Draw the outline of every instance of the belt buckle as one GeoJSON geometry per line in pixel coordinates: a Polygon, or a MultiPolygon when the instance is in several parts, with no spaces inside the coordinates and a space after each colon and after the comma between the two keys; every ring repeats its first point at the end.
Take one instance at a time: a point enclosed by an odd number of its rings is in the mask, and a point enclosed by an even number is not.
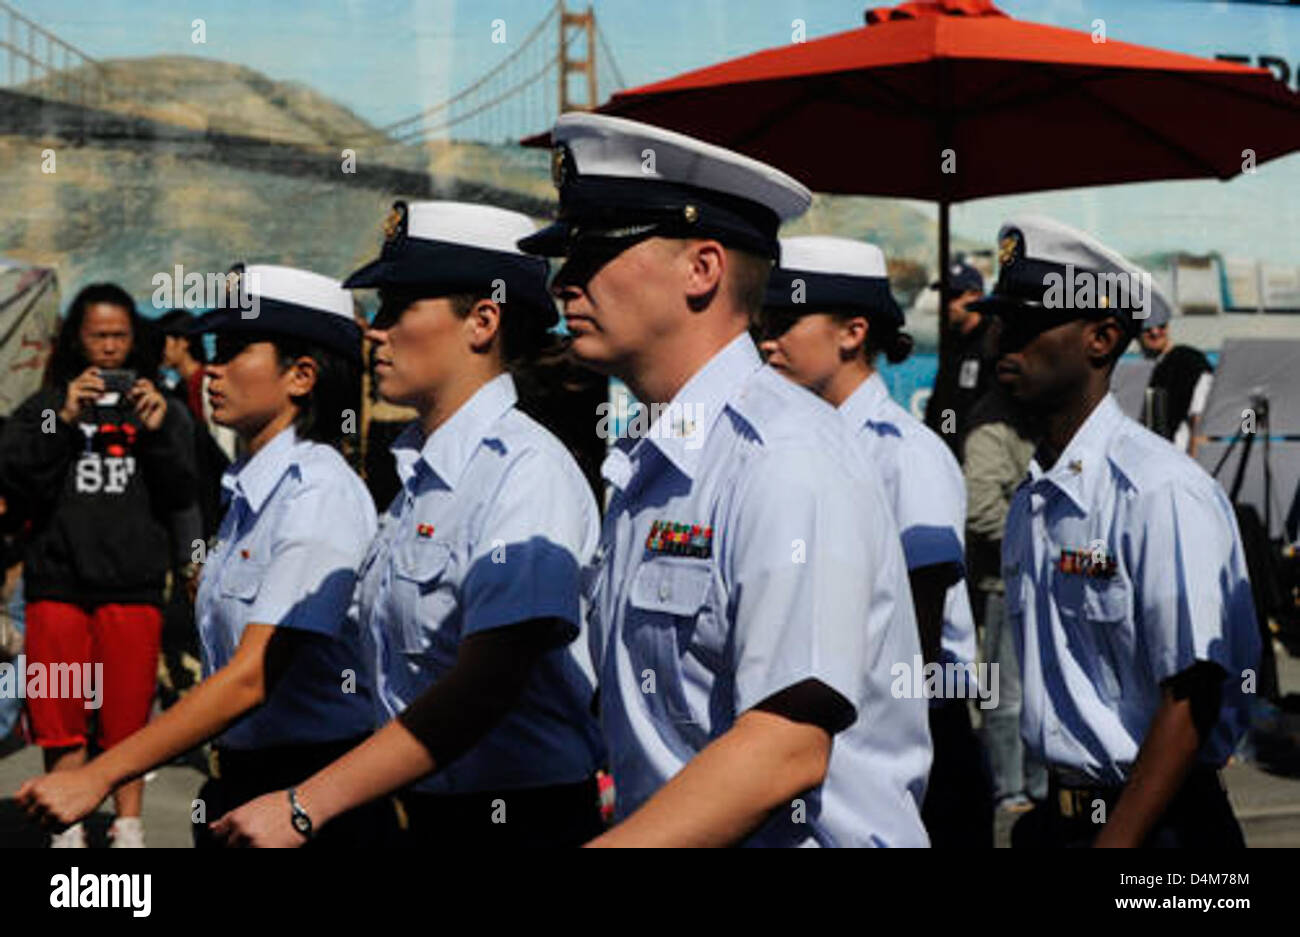
{"type": "Polygon", "coordinates": [[[1059,809],[1062,816],[1066,818],[1073,818],[1075,815],[1075,809],[1074,792],[1068,789],[1062,788],[1058,792],[1059,809]]]}
{"type": "Polygon", "coordinates": [[[1091,808],[1091,803],[1098,794],[1096,790],[1065,788],[1058,789],[1058,803],[1061,816],[1072,819],[1088,815],[1091,808]]]}

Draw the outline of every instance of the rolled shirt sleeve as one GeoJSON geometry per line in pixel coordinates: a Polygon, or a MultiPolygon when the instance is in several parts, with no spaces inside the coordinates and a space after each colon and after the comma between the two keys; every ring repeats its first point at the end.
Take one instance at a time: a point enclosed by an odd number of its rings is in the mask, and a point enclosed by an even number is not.
{"type": "Polygon", "coordinates": [[[346,617],[345,613],[351,603],[358,568],[376,530],[375,510],[358,495],[362,489],[309,479],[282,504],[268,563],[261,573],[261,585],[246,617],[248,622],[300,629],[327,635],[337,635],[346,617]],[[341,512],[347,512],[349,523],[330,523],[341,512]]]}
{"type": "Polygon", "coordinates": [[[952,565],[963,569],[963,543],[966,506],[965,488],[959,467],[945,446],[936,439],[930,451],[914,450],[918,457],[898,466],[899,476],[896,511],[906,563],[909,571],[937,565],[952,565]]]}
{"type": "MultiPolygon", "coordinates": [[[[830,484],[827,480],[843,476],[842,469],[828,457],[814,452],[779,452],[766,459],[751,475],[732,513],[733,537],[726,554],[735,602],[735,687],[737,712],[746,710],[776,693],[810,678],[817,680],[834,690],[858,711],[867,674],[868,610],[875,589],[877,564],[874,548],[882,529],[895,534],[890,518],[874,525],[862,498],[845,484],[830,484]]],[[[883,510],[883,496],[876,499],[883,510]]]]}
{"type": "Polygon", "coordinates": [[[463,638],[482,631],[536,619],[556,619],[567,624],[556,643],[567,643],[578,635],[581,624],[579,600],[581,570],[591,555],[596,537],[595,504],[584,481],[555,458],[542,450],[529,450],[504,474],[499,490],[487,506],[462,589],[463,638]]]}
{"type": "Polygon", "coordinates": [[[1223,493],[1208,487],[1173,484],[1161,486],[1144,497],[1141,513],[1145,520],[1139,545],[1140,561],[1136,600],[1149,662],[1156,679],[1163,680],[1190,667],[1195,661],[1209,661],[1221,665],[1230,676],[1240,678],[1242,669],[1256,666],[1259,646],[1254,606],[1241,543],[1232,509],[1223,493]]]}

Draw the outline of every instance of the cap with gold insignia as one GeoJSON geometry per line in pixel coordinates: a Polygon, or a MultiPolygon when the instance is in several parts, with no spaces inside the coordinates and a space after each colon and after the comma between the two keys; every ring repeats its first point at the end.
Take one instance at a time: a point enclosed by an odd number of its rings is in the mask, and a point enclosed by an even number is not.
{"type": "Polygon", "coordinates": [[[1042,330],[1079,319],[1115,316],[1133,336],[1150,316],[1169,317],[1170,303],[1163,291],[1154,284],[1151,274],[1086,233],[1044,216],[1022,216],[1005,222],[998,233],[998,278],[991,295],[970,304],[968,308],[997,315],[1004,320],[1004,339],[1028,338],[1042,330]]]}
{"type": "Polygon", "coordinates": [[[335,279],[313,272],[278,265],[245,265],[235,264],[227,278],[227,293],[232,300],[221,308],[214,309],[197,318],[190,330],[191,334],[241,332],[298,337],[338,352],[355,361],[360,362],[362,332],[353,317],[353,298],[335,279]]]}
{"type": "Polygon", "coordinates": [[[902,326],[905,315],[891,294],[884,253],[878,246],[848,238],[825,236],[806,236],[780,239],[781,264],[770,276],[765,299],[765,309],[805,315],[833,308],[859,310],[868,315],[879,315],[892,324],[902,326]]]}
{"type": "Polygon", "coordinates": [[[558,311],[545,286],[549,268],[545,260],[522,253],[516,243],[537,229],[527,215],[494,206],[450,201],[397,202],[387,216],[383,229],[384,238],[380,256],[348,276],[343,285],[346,289],[388,288],[432,298],[466,292],[495,291],[500,284],[506,303],[543,317],[548,326],[558,321],[558,311]]]}
{"type": "Polygon", "coordinates": [[[775,168],[732,151],[675,132],[628,119],[589,113],[562,114],[552,131],[553,155],[552,174],[559,193],[559,210],[556,222],[519,242],[522,251],[554,257],[569,254],[575,241],[585,239],[619,240],[641,236],[716,238],[721,244],[777,259],[777,231],[782,222],[802,214],[810,206],[811,194],[801,183],[775,168]]]}

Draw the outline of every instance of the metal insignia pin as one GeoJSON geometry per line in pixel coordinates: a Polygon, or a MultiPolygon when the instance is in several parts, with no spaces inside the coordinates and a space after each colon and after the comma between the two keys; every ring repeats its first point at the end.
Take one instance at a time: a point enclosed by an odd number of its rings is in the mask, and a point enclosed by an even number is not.
{"type": "Polygon", "coordinates": [[[694,224],[698,219],[699,215],[697,207],[693,204],[689,204],[684,207],[683,212],[685,220],[689,223],[694,224]]]}
{"type": "Polygon", "coordinates": [[[383,237],[385,242],[390,242],[405,234],[407,211],[407,206],[405,202],[399,201],[394,203],[383,224],[383,237]]]}

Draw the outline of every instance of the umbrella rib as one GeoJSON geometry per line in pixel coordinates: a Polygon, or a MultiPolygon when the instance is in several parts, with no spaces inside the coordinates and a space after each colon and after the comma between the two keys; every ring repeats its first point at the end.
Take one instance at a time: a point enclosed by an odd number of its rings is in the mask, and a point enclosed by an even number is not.
{"type": "MultiPolygon", "coordinates": [[[[774,109],[769,109],[759,121],[750,126],[748,130],[738,134],[735,139],[733,149],[742,149],[770,130],[785,115],[774,109]]],[[[788,105],[787,110],[794,110],[805,106],[814,96],[814,90],[810,84],[788,105]]]]}
{"type": "MultiPolygon", "coordinates": [[[[829,93],[825,87],[818,89],[811,83],[805,83],[805,89],[786,107],[787,111],[802,107],[814,100],[834,100],[851,107],[861,106],[860,96],[852,94],[844,86],[844,76],[836,76],[831,85],[833,89],[829,93]]],[[[888,98],[899,113],[906,113],[910,110],[924,109],[915,100],[886,85],[874,74],[858,73],[853,77],[866,80],[877,89],[879,99],[888,98]]],[[[761,135],[771,130],[778,120],[777,113],[769,113],[747,131],[736,136],[734,145],[743,146],[753,142],[761,135]]]]}
{"type": "Polygon", "coordinates": [[[1213,178],[1225,179],[1230,177],[1221,176],[1217,167],[1193,151],[1146,124],[1109,102],[1101,98],[1092,91],[1086,83],[1080,83],[1079,88],[1080,92],[1093,99],[1142,134],[1166,147],[1171,151],[1179,154],[1187,161],[1200,167],[1201,171],[1213,178]]]}
{"type": "MultiPolygon", "coordinates": [[[[879,98],[889,100],[899,113],[906,113],[910,110],[933,110],[921,106],[914,96],[905,95],[897,89],[884,83],[876,70],[868,72],[864,70],[854,74],[855,78],[866,82],[876,89],[879,98]]],[[[856,96],[844,88],[842,76],[835,81],[836,94],[835,98],[848,105],[857,105],[856,96]]]]}

